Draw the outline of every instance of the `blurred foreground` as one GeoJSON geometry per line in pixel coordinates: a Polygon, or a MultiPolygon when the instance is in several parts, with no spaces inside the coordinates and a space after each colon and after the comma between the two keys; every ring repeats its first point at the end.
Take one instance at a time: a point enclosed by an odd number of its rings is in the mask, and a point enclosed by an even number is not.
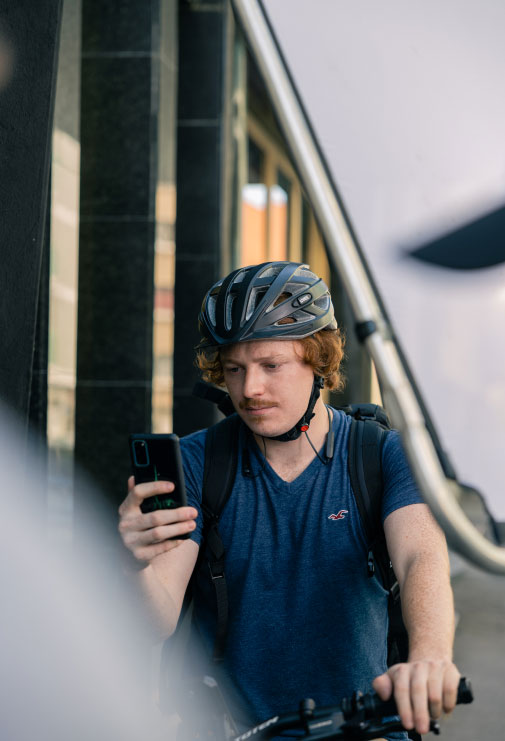
{"type": "Polygon", "coordinates": [[[2,532],[0,540],[0,587],[2,598],[0,614],[0,738],[4,741],[108,741],[169,740],[166,726],[156,705],[149,677],[152,632],[126,580],[103,523],[107,515],[91,488],[86,490],[86,537],[78,548],[54,549],[47,538],[44,474],[34,449],[27,449],[23,433],[0,408],[0,449],[2,532]]]}
{"type": "MultiPolygon", "coordinates": [[[[0,543],[0,588],[3,596],[0,617],[0,738],[4,741],[68,741],[137,741],[141,739],[171,741],[175,729],[158,711],[153,684],[153,650],[149,639],[150,628],[124,578],[104,523],[108,516],[92,490],[85,491],[89,505],[85,530],[90,536],[76,548],[54,548],[48,544],[43,479],[34,451],[24,456],[24,445],[14,423],[2,414],[0,418],[0,445],[2,532],[0,543]]],[[[473,681],[475,704],[458,709],[441,726],[445,741],[474,741],[477,737],[491,741],[504,738],[502,713],[505,706],[505,579],[478,571],[452,554],[452,571],[458,621],[454,659],[461,671],[473,681]]],[[[474,511],[474,520],[483,516],[474,511]]]]}

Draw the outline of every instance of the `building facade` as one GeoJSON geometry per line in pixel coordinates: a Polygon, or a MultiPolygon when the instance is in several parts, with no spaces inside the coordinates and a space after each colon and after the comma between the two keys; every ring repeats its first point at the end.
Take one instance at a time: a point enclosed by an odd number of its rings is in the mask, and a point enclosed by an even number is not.
{"type": "MultiPolygon", "coordinates": [[[[233,268],[267,260],[305,261],[330,284],[339,321],[347,331],[346,391],[331,400],[338,404],[377,397],[371,364],[354,338],[351,313],[337,276],[331,271],[323,239],[270,104],[263,82],[227,1],[159,0],[65,0],[55,3],[53,82],[54,117],[49,109],[41,113],[50,123],[50,145],[39,142],[41,162],[46,153],[49,198],[42,205],[43,187],[37,191],[41,200],[36,278],[27,293],[38,306],[30,321],[37,327],[33,348],[26,350],[22,361],[30,382],[16,397],[11,376],[3,375],[1,394],[25,418],[32,403],[32,425],[48,445],[48,509],[50,528],[55,537],[68,541],[79,529],[81,501],[71,492],[74,466],[86,471],[111,505],[111,527],[117,505],[124,497],[129,467],[127,434],[142,431],[188,433],[216,421],[216,409],[191,395],[197,373],[193,361],[198,338],[197,317],[203,295],[212,283],[233,268]]],[[[31,19],[20,11],[16,21],[21,27],[31,19]]]]}

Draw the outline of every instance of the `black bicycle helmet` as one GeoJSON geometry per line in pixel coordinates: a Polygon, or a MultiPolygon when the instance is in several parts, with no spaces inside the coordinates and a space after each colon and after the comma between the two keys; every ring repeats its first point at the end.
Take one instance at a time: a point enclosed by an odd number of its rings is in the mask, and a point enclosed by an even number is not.
{"type": "Polygon", "coordinates": [[[336,329],[337,325],[329,291],[324,281],[312,272],[306,264],[291,262],[269,262],[237,269],[215,284],[205,296],[199,317],[200,332],[203,338],[201,346],[220,346],[239,342],[263,339],[302,339],[324,328],[336,329]],[[287,298],[275,305],[282,294],[287,294],[287,298]],[[293,320],[284,324],[286,318],[293,320]]]}

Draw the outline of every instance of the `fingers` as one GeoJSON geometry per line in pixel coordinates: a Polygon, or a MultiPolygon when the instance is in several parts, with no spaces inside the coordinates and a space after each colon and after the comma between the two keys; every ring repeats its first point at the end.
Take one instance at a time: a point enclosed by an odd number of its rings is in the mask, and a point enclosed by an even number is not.
{"type": "Polygon", "coordinates": [[[120,518],[119,528],[120,532],[136,531],[135,532],[147,531],[165,526],[183,522],[189,520],[194,521],[198,515],[198,511],[193,507],[179,507],[181,508],[157,510],[153,512],[144,514],[136,511],[131,511],[124,516],[120,518]]]}
{"type": "MultiPolygon", "coordinates": [[[[442,712],[451,712],[456,703],[459,673],[453,663],[448,661],[420,661],[395,665],[387,673],[393,685],[393,692],[401,721],[405,728],[409,730],[415,728],[418,733],[423,734],[428,733],[430,726],[430,718],[435,719],[441,718],[442,712]]],[[[387,682],[383,678],[387,675],[383,675],[374,679],[374,687],[382,699],[386,699],[387,682]]]]}
{"type": "Polygon", "coordinates": [[[413,724],[419,734],[424,734],[429,732],[430,724],[430,717],[428,705],[428,676],[429,672],[428,665],[420,662],[415,664],[410,683],[411,688],[410,693],[412,701],[413,720],[413,724]]]}
{"type": "Polygon", "coordinates": [[[127,483],[128,487],[128,493],[125,499],[120,506],[118,511],[120,516],[126,515],[130,509],[134,509],[140,512],[140,506],[145,499],[156,494],[163,494],[172,492],[175,487],[173,483],[168,481],[162,481],[143,483],[136,485],[134,477],[130,476],[127,483]]]}
{"type": "Polygon", "coordinates": [[[175,487],[173,483],[168,481],[157,481],[155,482],[142,483],[134,486],[133,488],[129,489],[128,497],[131,498],[131,503],[140,507],[140,504],[147,498],[159,494],[169,493],[174,491],[175,487]]]}
{"type": "Polygon", "coordinates": [[[446,674],[443,689],[442,699],[443,713],[451,713],[456,705],[458,688],[461,676],[455,665],[451,663],[446,674]]]}
{"type": "Polygon", "coordinates": [[[131,550],[132,555],[138,562],[143,564],[144,567],[150,564],[155,557],[179,547],[185,540],[180,539],[173,540],[166,540],[160,543],[149,545],[151,546],[137,546],[131,550]]]}
{"type": "Polygon", "coordinates": [[[139,561],[149,562],[156,556],[179,546],[182,538],[195,529],[196,525],[194,521],[198,513],[194,508],[186,507],[179,510],[165,510],[129,518],[122,518],[119,523],[118,528],[124,544],[139,561]],[[149,519],[152,523],[152,515],[156,515],[155,522],[162,523],[149,526],[149,519]],[[185,510],[185,514],[180,510],[185,510]]]}
{"type": "Polygon", "coordinates": [[[127,545],[129,540],[132,545],[140,547],[143,546],[148,546],[161,543],[167,540],[171,540],[179,538],[194,530],[196,526],[194,519],[180,519],[165,525],[157,525],[144,530],[132,533],[130,538],[126,535],[127,545]]]}
{"type": "Polygon", "coordinates": [[[441,717],[443,708],[442,702],[443,692],[443,677],[441,673],[436,673],[429,676],[427,685],[428,695],[428,704],[430,717],[434,719],[438,719],[441,717]]]}
{"type": "Polygon", "coordinates": [[[408,730],[414,728],[414,716],[413,707],[411,702],[410,689],[410,668],[408,664],[398,664],[391,668],[389,672],[393,682],[394,687],[393,692],[399,715],[403,726],[408,730]]]}
{"type": "Polygon", "coordinates": [[[198,511],[193,507],[183,507],[171,509],[156,510],[149,513],[142,513],[140,506],[145,499],[156,494],[168,493],[174,490],[174,483],[163,481],[146,483],[135,485],[134,477],[129,477],[128,482],[128,494],[119,508],[119,520],[118,529],[124,544],[139,561],[149,562],[156,556],[178,546],[184,537],[196,528],[195,520],[198,516],[198,511]]]}
{"type": "Polygon", "coordinates": [[[391,696],[393,688],[393,683],[391,678],[388,673],[386,673],[375,678],[373,682],[373,687],[381,699],[384,701],[388,700],[391,696]]]}

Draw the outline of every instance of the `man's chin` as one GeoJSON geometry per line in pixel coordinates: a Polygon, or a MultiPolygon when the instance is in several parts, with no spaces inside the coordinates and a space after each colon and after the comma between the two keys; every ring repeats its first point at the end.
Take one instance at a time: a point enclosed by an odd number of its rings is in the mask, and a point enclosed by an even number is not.
{"type": "Polygon", "coordinates": [[[243,412],[240,415],[242,419],[247,426],[254,434],[267,438],[273,438],[283,434],[289,430],[292,426],[286,427],[286,422],[284,425],[280,425],[278,421],[264,417],[247,414],[243,412]]]}

